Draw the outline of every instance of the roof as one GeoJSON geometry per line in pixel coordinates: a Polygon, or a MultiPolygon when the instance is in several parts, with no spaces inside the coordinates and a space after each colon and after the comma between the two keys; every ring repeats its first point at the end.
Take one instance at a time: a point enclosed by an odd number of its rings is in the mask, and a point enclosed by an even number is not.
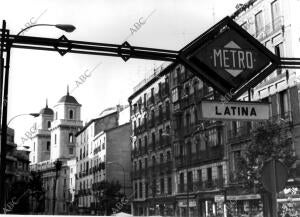
{"type": "Polygon", "coordinates": [[[178,62],[173,62],[164,68],[157,74],[154,76],[148,81],[142,86],[133,93],[128,99],[128,100],[131,105],[131,101],[137,96],[141,93],[158,80],[164,75],[168,74],[170,69],[171,71],[172,69],[172,68],[178,65],[178,62]]]}
{"type": "Polygon", "coordinates": [[[54,113],[52,109],[48,108],[48,106],[46,106],[46,107],[40,110],[40,114],[51,115],[55,114],[54,113]]]}
{"type": "Polygon", "coordinates": [[[79,106],[79,104],[76,99],[72,96],[68,94],[64,96],[57,102],[60,103],[65,103],[78,104],[79,106]]]}
{"type": "Polygon", "coordinates": [[[114,115],[118,113],[117,111],[110,113],[105,116],[97,117],[99,118],[92,119],[78,132],[75,134],[75,138],[76,137],[81,134],[81,133],[85,131],[85,129],[89,126],[94,122],[98,120],[103,119],[109,116],[114,115]]]}
{"type": "Polygon", "coordinates": [[[69,87],[67,87],[67,94],[61,98],[58,102],[59,103],[68,103],[80,105],[74,97],[69,94],[69,87]]]}
{"type": "Polygon", "coordinates": [[[249,1],[239,7],[230,17],[233,19],[234,19],[241,13],[246,10],[256,2],[258,0],[249,0],[249,1]]]}

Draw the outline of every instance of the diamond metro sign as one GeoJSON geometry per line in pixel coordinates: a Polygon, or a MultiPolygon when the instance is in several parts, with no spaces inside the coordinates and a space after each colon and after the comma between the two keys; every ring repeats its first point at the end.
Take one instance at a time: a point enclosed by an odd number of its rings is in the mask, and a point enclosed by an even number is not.
{"type": "Polygon", "coordinates": [[[237,24],[228,17],[226,17],[206,32],[193,41],[181,50],[180,55],[181,61],[193,72],[205,81],[211,84],[216,89],[225,95],[229,93],[234,98],[236,98],[242,94],[248,89],[253,87],[260,82],[276,68],[279,62],[279,58],[276,56],[265,47],[237,24]]]}

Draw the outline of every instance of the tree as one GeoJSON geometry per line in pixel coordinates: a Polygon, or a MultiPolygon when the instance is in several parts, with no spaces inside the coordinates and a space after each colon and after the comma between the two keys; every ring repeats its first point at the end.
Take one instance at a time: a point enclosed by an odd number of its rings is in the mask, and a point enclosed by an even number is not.
{"type": "Polygon", "coordinates": [[[296,158],[294,154],[294,150],[292,148],[292,142],[291,138],[288,138],[288,129],[281,126],[280,124],[267,121],[264,125],[263,123],[254,130],[253,129],[251,140],[244,153],[239,160],[238,169],[239,169],[238,173],[239,177],[248,188],[251,189],[255,188],[259,191],[262,190],[261,176],[262,168],[264,164],[268,159],[273,158],[279,160],[283,163],[290,169],[295,162],[296,158]]]}
{"type": "Polygon", "coordinates": [[[31,171],[30,176],[30,180],[28,183],[28,189],[30,190],[30,194],[32,198],[34,198],[36,202],[36,206],[31,208],[35,210],[33,210],[31,211],[40,213],[44,211],[45,201],[45,189],[43,188],[43,184],[42,177],[41,173],[33,171],[31,171]]]}
{"type": "Polygon", "coordinates": [[[111,215],[115,209],[119,209],[119,207],[116,207],[117,203],[121,201],[122,197],[123,199],[125,195],[120,192],[121,188],[121,186],[119,182],[118,181],[114,182],[115,181],[110,182],[106,181],[102,181],[99,185],[97,189],[100,193],[98,197],[99,201],[100,201],[100,205],[99,209],[101,210],[105,210],[105,215],[111,215]]]}
{"type": "MultiPolygon", "coordinates": [[[[266,161],[272,158],[280,161],[286,165],[289,170],[289,178],[293,175],[292,165],[295,163],[296,159],[292,145],[292,140],[288,135],[291,133],[289,128],[281,124],[268,121],[267,123],[261,124],[255,129],[252,132],[251,141],[247,146],[245,152],[239,160],[238,165],[238,178],[247,190],[257,193],[260,193],[262,197],[262,200],[265,200],[264,205],[266,204],[267,199],[270,195],[264,190],[261,182],[262,168],[266,161]]],[[[269,208],[264,207],[264,213],[269,208]]]]}
{"type": "Polygon", "coordinates": [[[57,182],[59,175],[59,173],[62,167],[62,162],[58,159],[54,162],[55,170],[55,179],[53,191],[53,215],[55,214],[56,198],[56,188],[57,182]]]}
{"type": "Polygon", "coordinates": [[[26,181],[22,180],[21,181],[17,181],[12,184],[12,187],[10,193],[10,201],[6,201],[11,204],[12,204],[10,212],[7,214],[27,214],[30,212],[29,203],[29,192],[26,191],[26,186],[28,186],[28,184],[26,181]]]}

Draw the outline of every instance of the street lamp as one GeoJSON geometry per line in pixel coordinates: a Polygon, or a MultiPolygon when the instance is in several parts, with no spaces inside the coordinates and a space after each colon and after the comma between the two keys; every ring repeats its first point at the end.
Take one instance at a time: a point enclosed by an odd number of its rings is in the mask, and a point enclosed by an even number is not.
{"type": "Polygon", "coordinates": [[[25,28],[20,31],[17,35],[18,36],[23,32],[29,29],[30,28],[38,26],[52,26],[62,30],[66,32],[73,32],[76,28],[75,26],[68,24],[34,24],[36,25],[32,25],[25,28]]]}
{"type": "Polygon", "coordinates": [[[107,162],[107,166],[109,164],[114,164],[118,165],[122,168],[123,172],[123,193],[125,197],[125,169],[124,168],[120,163],[116,162],[107,162]]]}
{"type": "Polygon", "coordinates": [[[16,118],[20,116],[31,115],[29,116],[37,117],[41,114],[39,113],[27,113],[25,114],[20,114],[15,116],[11,118],[7,124],[8,127],[10,123],[10,122],[16,118]]]}

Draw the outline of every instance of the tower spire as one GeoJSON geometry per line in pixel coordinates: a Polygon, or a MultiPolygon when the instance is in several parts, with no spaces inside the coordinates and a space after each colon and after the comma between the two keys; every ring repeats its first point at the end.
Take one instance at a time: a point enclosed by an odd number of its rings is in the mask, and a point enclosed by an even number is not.
{"type": "Polygon", "coordinates": [[[69,85],[67,85],[67,95],[69,95],[69,85]]]}
{"type": "Polygon", "coordinates": [[[46,108],[48,108],[48,99],[46,97],[46,108]]]}

